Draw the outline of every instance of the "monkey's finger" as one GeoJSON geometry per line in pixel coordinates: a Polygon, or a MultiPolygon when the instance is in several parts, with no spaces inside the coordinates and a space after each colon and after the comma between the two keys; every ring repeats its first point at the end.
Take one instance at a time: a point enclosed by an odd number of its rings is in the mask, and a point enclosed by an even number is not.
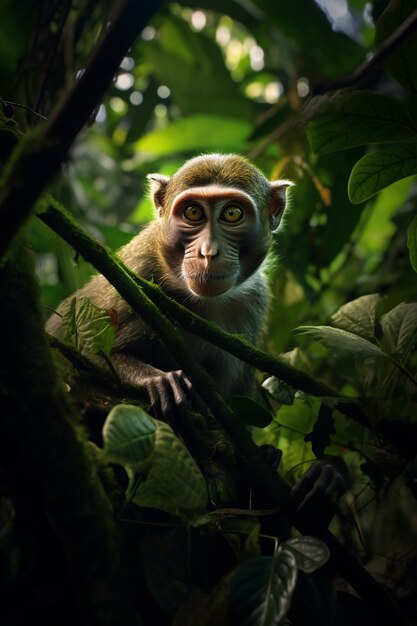
{"type": "Polygon", "coordinates": [[[157,388],[153,381],[147,381],[144,385],[149,397],[150,403],[150,411],[158,418],[160,418],[162,413],[161,408],[160,396],[158,392],[157,388]]]}
{"type": "Polygon", "coordinates": [[[186,392],[186,397],[190,402],[196,412],[200,413],[204,416],[207,416],[208,412],[208,409],[206,404],[197,393],[193,390],[193,386],[191,382],[182,370],[178,370],[173,373],[178,375],[182,386],[186,392]]]}
{"type": "Polygon", "coordinates": [[[192,388],[192,384],[191,382],[186,375],[183,370],[178,370],[174,372],[172,372],[172,373],[177,375],[179,380],[180,380],[182,385],[186,391],[191,390],[192,388]]]}
{"type": "Polygon", "coordinates": [[[322,470],[322,466],[319,461],[315,461],[309,468],[292,489],[290,495],[291,500],[293,504],[294,508],[303,501],[305,497],[311,490],[314,484],[319,478],[321,474],[322,470]]]}
{"type": "Polygon", "coordinates": [[[176,409],[181,415],[185,415],[187,411],[187,395],[184,389],[183,385],[183,381],[178,371],[173,371],[175,372],[170,372],[167,376],[167,380],[171,387],[172,395],[176,409]]]}
{"type": "Polygon", "coordinates": [[[337,502],[340,498],[346,491],[346,484],[342,476],[336,471],[333,476],[331,481],[325,490],[325,496],[334,502],[335,501],[337,502]]]}

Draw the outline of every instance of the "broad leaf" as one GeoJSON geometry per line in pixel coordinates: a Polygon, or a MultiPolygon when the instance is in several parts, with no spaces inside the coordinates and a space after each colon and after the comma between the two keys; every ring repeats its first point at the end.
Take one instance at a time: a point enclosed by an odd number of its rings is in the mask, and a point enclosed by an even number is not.
{"type": "Polygon", "coordinates": [[[417,339],[417,303],[408,303],[402,302],[386,314],[382,316],[380,321],[383,332],[389,343],[392,353],[400,356],[403,362],[407,359],[410,353],[414,349],[417,339]]]}
{"type": "Polygon", "coordinates": [[[380,294],[370,294],[358,298],[342,306],[331,318],[331,323],[338,328],[355,334],[367,339],[375,339],[376,307],[380,300],[380,294]]]}
{"type": "Polygon", "coordinates": [[[280,548],[274,557],[261,556],[249,559],[240,565],[232,582],[230,597],[230,604],[231,622],[233,626],[279,626],[289,609],[297,578],[297,568],[295,556],[288,549],[280,548]]]}
{"type": "Polygon", "coordinates": [[[103,433],[104,453],[109,460],[129,467],[138,471],[144,471],[149,464],[153,453],[155,443],[156,421],[141,408],[133,405],[121,404],[115,406],[110,412],[103,426],[103,433]]]}
{"type": "Polygon", "coordinates": [[[407,238],[407,245],[409,250],[410,260],[412,266],[415,272],[417,272],[417,214],[411,222],[408,229],[407,238]]]}
{"type": "Polygon", "coordinates": [[[245,396],[234,396],[228,403],[230,407],[236,414],[244,424],[255,426],[259,428],[263,428],[269,425],[273,418],[272,413],[252,399],[245,396]]]}
{"type": "Polygon", "coordinates": [[[135,143],[135,150],[151,157],[159,157],[178,153],[215,152],[220,150],[224,152],[241,152],[245,150],[246,140],[251,128],[250,123],[235,118],[215,115],[201,114],[181,118],[171,123],[168,127],[151,131],[135,143]]]}
{"type": "Polygon", "coordinates": [[[350,147],[372,143],[389,143],[406,140],[410,140],[410,135],[415,134],[417,139],[417,130],[411,121],[404,105],[399,101],[391,97],[369,91],[356,91],[352,92],[343,90],[337,92],[329,98],[321,97],[322,103],[314,114],[314,118],[307,123],[307,134],[313,151],[318,154],[322,154],[345,149],[350,147]]]}
{"type": "Polygon", "coordinates": [[[286,541],[281,545],[294,554],[298,568],[305,573],[309,574],[321,567],[329,560],[330,554],[329,550],[326,544],[316,537],[310,536],[301,536],[296,538],[290,539],[286,541]]]}
{"type": "Polygon", "coordinates": [[[326,326],[309,326],[301,326],[296,329],[297,332],[307,335],[322,344],[329,349],[343,354],[357,354],[364,358],[373,357],[381,357],[388,358],[381,348],[361,337],[357,335],[347,331],[326,326]]]}
{"type": "Polygon", "coordinates": [[[73,298],[64,305],[62,312],[62,321],[65,332],[65,340],[79,351],[88,354],[96,354],[101,352],[108,356],[111,352],[115,338],[114,324],[111,316],[107,310],[98,308],[85,296],[73,298]]]}
{"type": "Polygon", "coordinates": [[[157,426],[155,437],[155,447],[149,472],[145,480],[141,482],[132,499],[134,503],[140,506],[160,509],[169,513],[188,519],[195,517],[204,511],[208,496],[206,483],[196,463],[186,448],[176,436],[168,425],[155,419],[157,426]]]}
{"type": "Polygon", "coordinates": [[[390,146],[369,154],[360,159],[353,168],[348,183],[348,192],[350,201],[354,204],[360,203],[368,199],[382,189],[400,179],[416,174],[417,170],[417,141],[410,143],[390,146]]]}
{"type": "MultiPolygon", "coordinates": [[[[385,62],[386,69],[395,77],[397,81],[407,89],[417,93],[417,74],[415,70],[417,55],[417,30],[414,28],[402,42],[391,51],[385,62]]],[[[415,0],[391,0],[376,25],[376,43],[379,45],[393,33],[416,8],[415,0]]]]}

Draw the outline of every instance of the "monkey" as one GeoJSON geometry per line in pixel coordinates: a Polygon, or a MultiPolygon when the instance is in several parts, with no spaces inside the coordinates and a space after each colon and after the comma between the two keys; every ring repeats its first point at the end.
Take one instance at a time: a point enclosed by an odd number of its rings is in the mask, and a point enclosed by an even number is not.
{"type": "MultiPolygon", "coordinates": [[[[243,336],[254,345],[260,346],[265,328],[270,298],[265,272],[265,261],[271,248],[272,237],[279,227],[287,203],[287,190],[293,184],[287,180],[269,181],[259,169],[242,156],[233,154],[206,154],[189,159],[172,177],[156,173],[148,175],[151,196],[155,207],[155,218],[119,252],[120,258],[137,274],[158,284],[167,295],[197,314],[229,331],[243,336]]],[[[111,361],[121,380],[144,388],[149,396],[151,411],[158,417],[172,423],[177,415],[186,413],[189,400],[196,401],[191,382],[161,345],[154,333],[124,301],[110,283],[101,275],[97,275],[76,292],[75,296],[87,296],[98,308],[117,310],[119,323],[111,361]]],[[[252,367],[206,341],[181,330],[196,359],[214,379],[221,395],[227,399],[237,395],[253,396],[255,392],[255,373],[252,367]]],[[[309,516],[324,493],[329,501],[331,493],[344,493],[344,481],[329,466],[319,467],[315,465],[303,478],[293,495],[294,511],[309,516]]],[[[47,320],[46,331],[62,339],[64,333],[59,310],[47,320]]]]}
{"type": "MultiPolygon", "coordinates": [[[[263,265],[271,246],[272,234],[278,228],[286,203],[286,191],[292,183],[286,180],[268,181],[261,171],[242,156],[230,154],[209,154],[192,158],[173,175],[148,174],[151,195],[155,208],[155,219],[120,250],[120,257],[135,273],[160,285],[166,294],[208,320],[215,322],[229,332],[242,335],[255,345],[259,345],[264,331],[269,302],[269,293],[263,265]]],[[[153,412],[170,422],[178,410],[184,410],[188,398],[193,395],[191,382],[183,372],[178,370],[153,333],[120,297],[103,276],[96,276],[74,295],[87,296],[97,307],[117,310],[119,323],[111,361],[121,380],[146,388],[153,412]]],[[[203,340],[182,331],[197,360],[214,377],[220,393],[227,399],[236,395],[253,395],[255,384],[254,370],[245,363],[203,340]]],[[[49,333],[62,337],[62,326],[60,316],[55,314],[47,322],[46,328],[49,333]]]]}

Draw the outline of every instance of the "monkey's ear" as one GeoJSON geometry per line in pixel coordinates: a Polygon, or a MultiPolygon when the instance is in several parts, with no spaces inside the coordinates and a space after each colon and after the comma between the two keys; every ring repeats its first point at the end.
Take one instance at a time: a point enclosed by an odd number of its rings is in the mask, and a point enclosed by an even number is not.
{"type": "Polygon", "coordinates": [[[161,174],[155,173],[153,174],[148,174],[147,178],[150,184],[150,193],[156,209],[159,217],[164,203],[164,198],[167,185],[171,177],[161,174]]]}
{"type": "Polygon", "coordinates": [[[272,200],[269,209],[269,220],[271,231],[274,232],[278,229],[286,204],[286,195],[287,189],[293,185],[292,181],[284,180],[271,181],[272,200]]]}

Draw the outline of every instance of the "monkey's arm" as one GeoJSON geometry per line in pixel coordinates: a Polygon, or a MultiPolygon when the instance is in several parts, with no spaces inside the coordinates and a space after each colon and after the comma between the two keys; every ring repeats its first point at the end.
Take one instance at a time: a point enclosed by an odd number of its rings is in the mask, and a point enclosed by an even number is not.
{"type": "Polygon", "coordinates": [[[305,534],[311,534],[327,528],[336,510],[336,503],[346,490],[345,482],[340,473],[331,465],[315,461],[293,488],[290,495],[290,503],[293,523],[305,534]]]}
{"type": "Polygon", "coordinates": [[[182,370],[172,371],[163,371],[139,360],[135,357],[121,352],[114,352],[111,358],[113,366],[123,381],[144,388],[147,392],[149,397],[151,410],[157,417],[171,423],[175,420],[176,416],[185,414],[192,391],[192,385],[182,370]]]}

